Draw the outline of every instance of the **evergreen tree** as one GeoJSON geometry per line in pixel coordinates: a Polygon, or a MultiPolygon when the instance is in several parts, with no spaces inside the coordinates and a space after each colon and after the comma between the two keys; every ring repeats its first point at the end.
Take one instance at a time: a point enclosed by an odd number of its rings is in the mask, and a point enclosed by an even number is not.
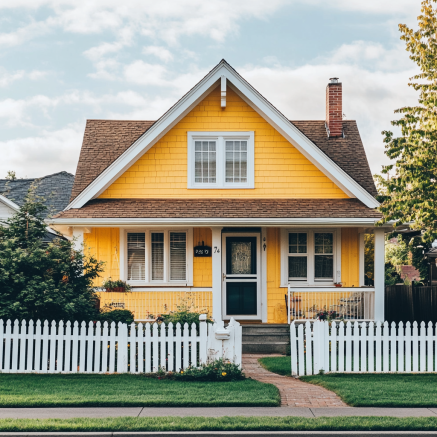
{"type": "Polygon", "coordinates": [[[421,14],[418,18],[418,30],[414,31],[405,25],[398,25],[402,34],[401,39],[406,42],[406,50],[410,52],[410,58],[419,66],[421,73],[411,78],[409,85],[420,93],[418,105],[399,109],[395,112],[403,115],[400,119],[392,122],[392,125],[399,127],[402,133],[401,137],[395,137],[391,131],[385,131],[386,155],[396,161],[395,165],[384,166],[382,174],[386,174],[394,170],[394,175],[387,180],[380,176],[378,182],[383,190],[381,210],[384,217],[382,222],[395,221],[399,223],[412,223],[412,228],[424,230],[424,241],[432,241],[437,235],[437,90],[437,15],[433,5],[437,0],[423,0],[421,14]]]}
{"type": "Polygon", "coordinates": [[[35,196],[34,189],[30,189],[24,204],[17,213],[5,222],[0,223],[0,319],[79,320],[96,320],[98,313],[96,306],[97,297],[93,288],[93,281],[103,271],[102,264],[93,257],[86,257],[82,252],[74,249],[73,242],[62,238],[57,238],[51,243],[45,243],[41,240],[48,230],[43,218],[46,208],[40,199],[35,196]]]}

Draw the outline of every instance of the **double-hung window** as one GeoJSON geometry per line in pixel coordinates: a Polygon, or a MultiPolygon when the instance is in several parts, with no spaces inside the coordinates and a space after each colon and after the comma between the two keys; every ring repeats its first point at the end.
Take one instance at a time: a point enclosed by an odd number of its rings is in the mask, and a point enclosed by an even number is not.
{"type": "Polygon", "coordinates": [[[127,280],[139,283],[185,283],[189,282],[188,262],[188,231],[174,231],[170,230],[160,231],[151,230],[146,232],[127,232],[127,280]]]}
{"type": "Polygon", "coordinates": [[[232,189],[245,188],[254,188],[254,132],[188,132],[188,188],[232,189]]]}
{"type": "Polygon", "coordinates": [[[282,282],[284,286],[290,282],[294,282],[304,284],[331,283],[335,281],[335,245],[336,231],[300,231],[283,230],[282,233],[282,282]]]}

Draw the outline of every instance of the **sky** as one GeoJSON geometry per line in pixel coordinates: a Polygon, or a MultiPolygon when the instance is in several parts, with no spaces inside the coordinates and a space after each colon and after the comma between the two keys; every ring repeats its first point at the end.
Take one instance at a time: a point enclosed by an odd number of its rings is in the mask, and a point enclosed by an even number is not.
{"type": "Polygon", "coordinates": [[[392,129],[390,122],[397,117],[393,110],[417,102],[418,95],[408,84],[410,77],[418,71],[409,58],[397,26],[402,22],[416,29],[421,0],[207,0],[0,0],[0,179],[11,169],[20,177],[38,177],[61,171],[75,172],[87,119],[156,120],[223,58],[291,120],[325,119],[325,89],[330,77],[339,77],[343,85],[343,110],[346,119],[357,121],[372,171],[377,174],[389,161],[385,155],[382,131],[392,129]]]}

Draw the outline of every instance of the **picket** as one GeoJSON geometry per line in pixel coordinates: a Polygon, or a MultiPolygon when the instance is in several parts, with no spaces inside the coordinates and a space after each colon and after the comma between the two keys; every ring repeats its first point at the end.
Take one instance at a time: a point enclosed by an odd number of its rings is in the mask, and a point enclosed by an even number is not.
{"type": "Polygon", "coordinates": [[[384,373],[393,372],[405,373],[410,372],[434,372],[436,353],[435,349],[437,337],[437,328],[431,321],[427,324],[414,322],[411,327],[410,322],[397,324],[392,322],[389,326],[388,322],[353,323],[316,321],[312,323],[308,321],[304,323],[292,322],[290,326],[291,362],[291,371],[293,375],[307,375],[316,374],[321,371],[330,372],[380,372],[384,373]]]}

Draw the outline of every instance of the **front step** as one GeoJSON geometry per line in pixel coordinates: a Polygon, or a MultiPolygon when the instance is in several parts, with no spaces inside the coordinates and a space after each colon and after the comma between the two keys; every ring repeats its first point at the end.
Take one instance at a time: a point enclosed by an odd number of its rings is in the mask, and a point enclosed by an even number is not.
{"type": "Polygon", "coordinates": [[[290,329],[289,325],[283,325],[254,324],[250,325],[242,325],[242,353],[251,353],[268,354],[279,353],[286,354],[290,341],[290,329]]]}

